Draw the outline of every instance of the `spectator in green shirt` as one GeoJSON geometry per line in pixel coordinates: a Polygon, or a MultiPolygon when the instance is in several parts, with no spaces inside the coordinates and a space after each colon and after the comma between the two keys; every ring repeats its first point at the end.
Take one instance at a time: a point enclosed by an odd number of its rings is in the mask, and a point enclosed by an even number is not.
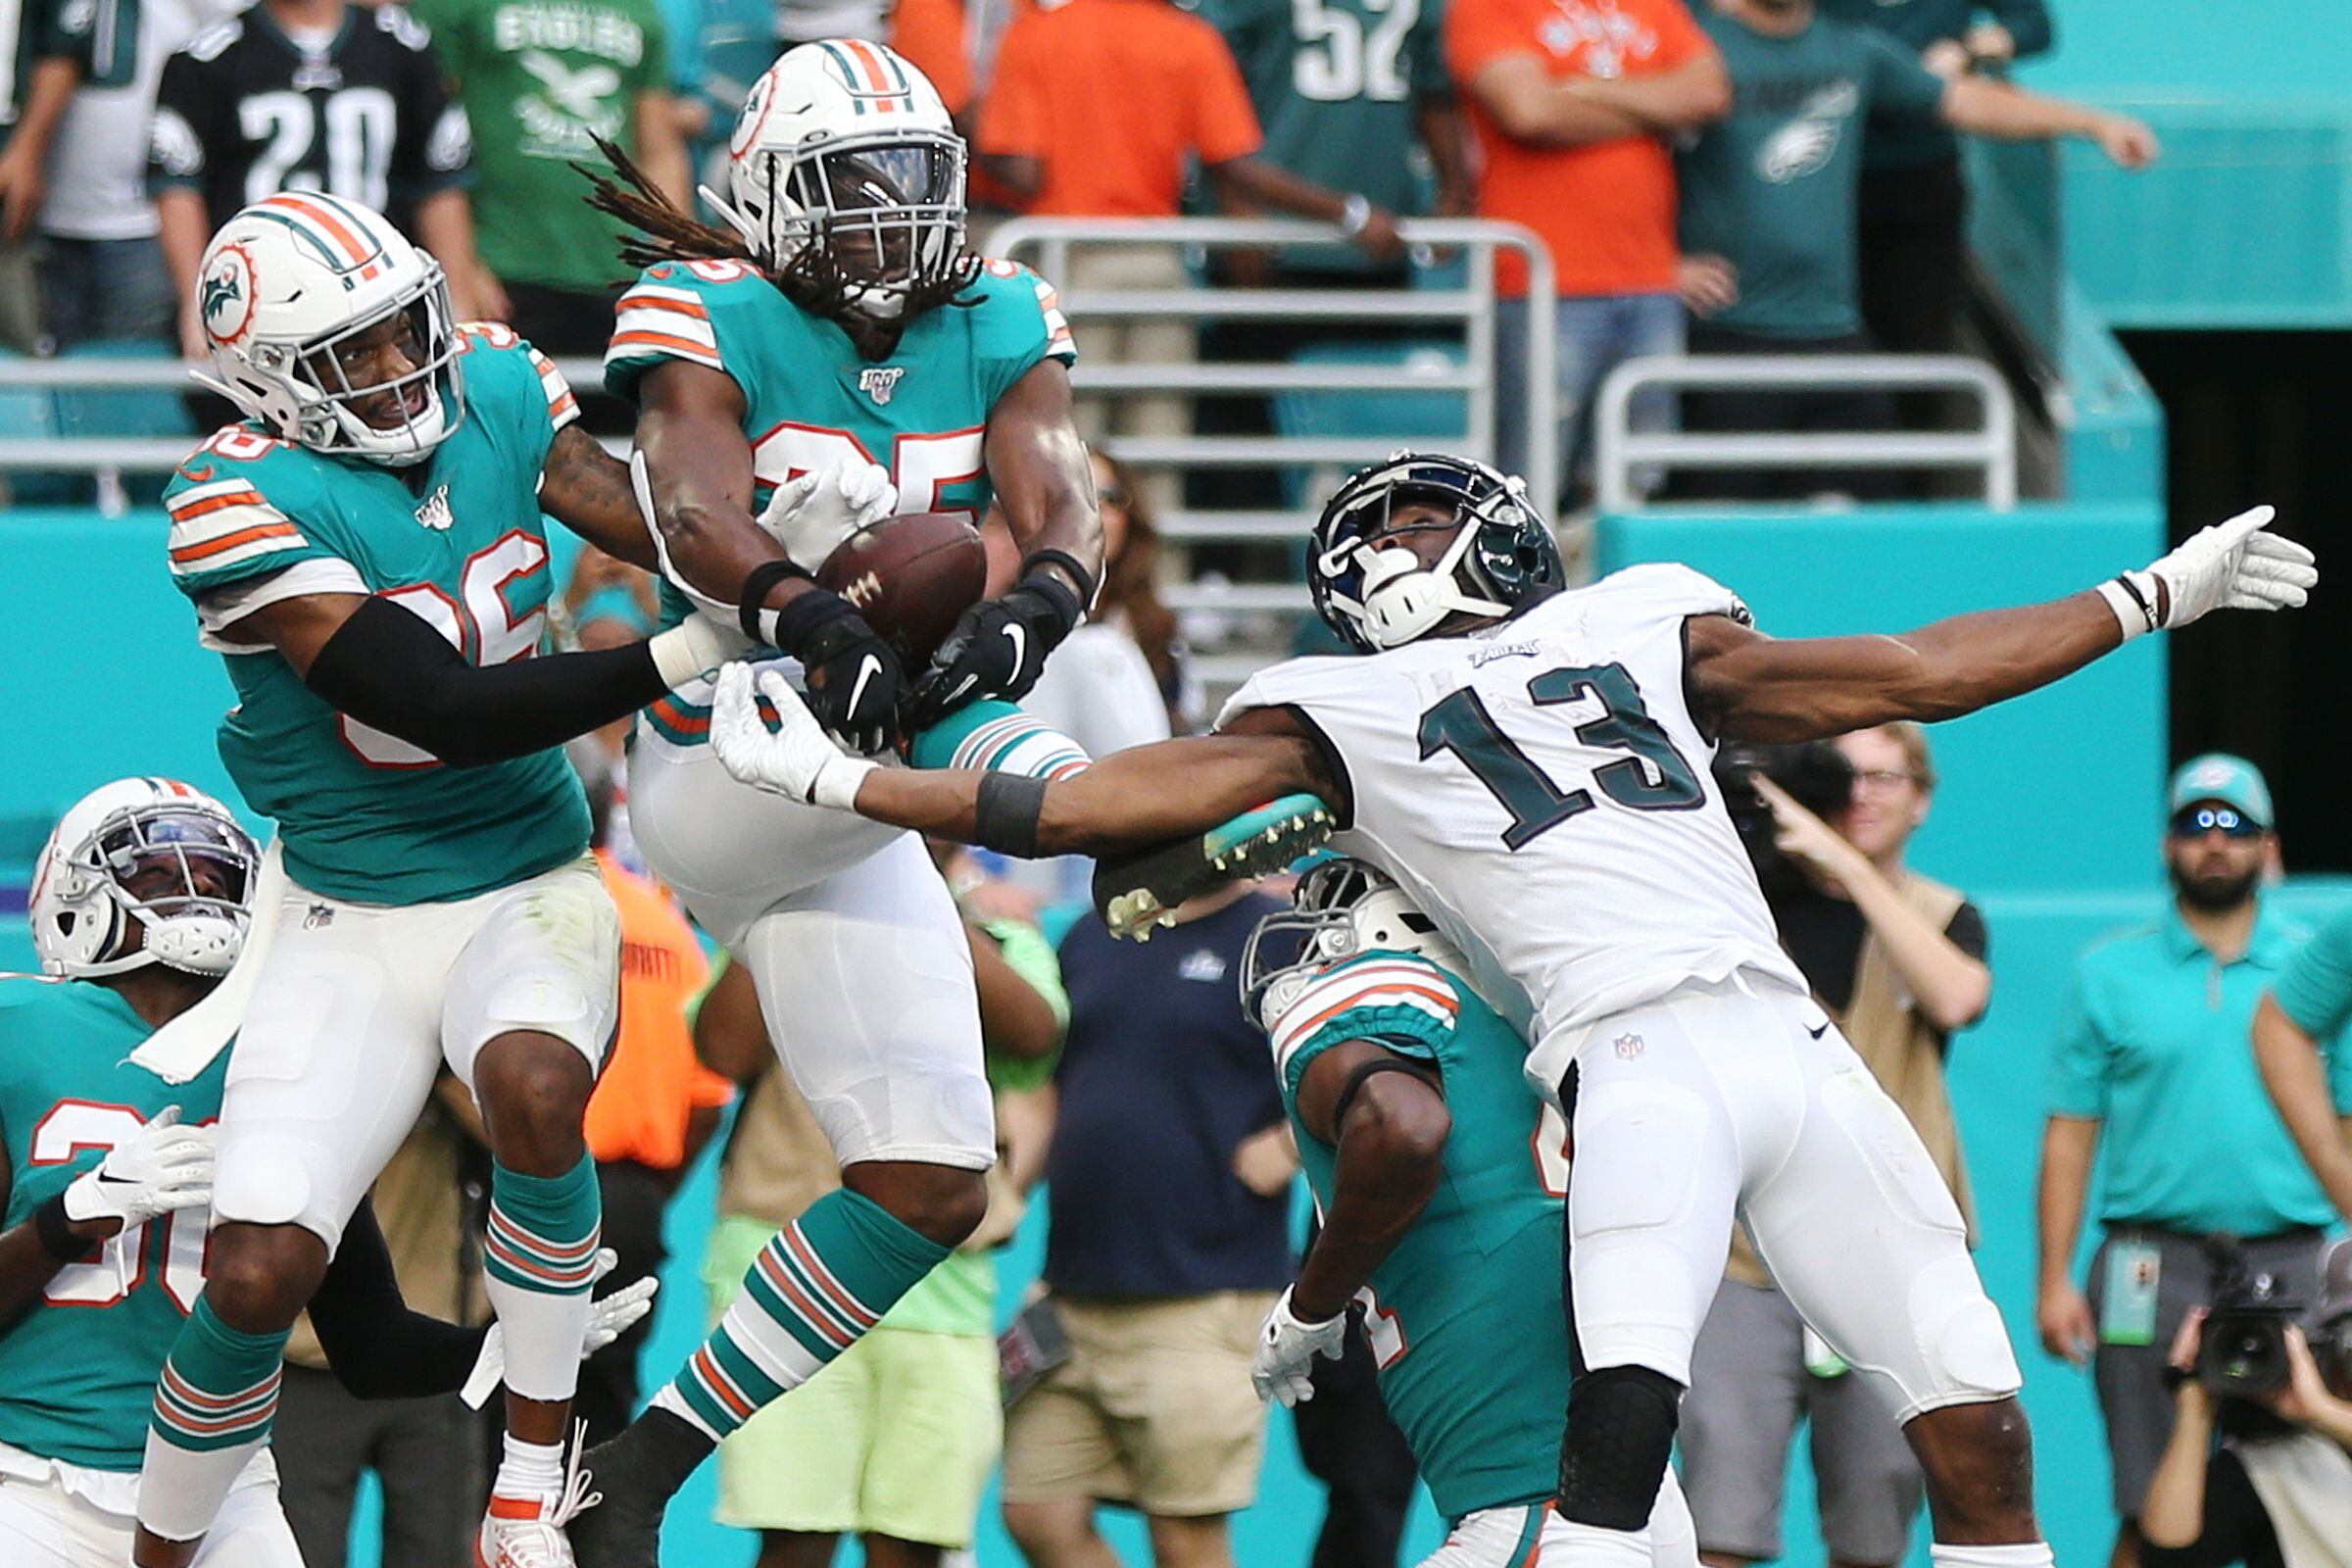
{"type": "Polygon", "coordinates": [[[2314,1278],[2331,1207],[2265,1093],[2246,1041],[2258,999],[2280,978],[2305,934],[2270,907],[2259,886],[2277,849],[2271,794],[2259,770],[2241,759],[2215,754],[2187,761],[2172,777],[2164,854],[2175,895],[2159,920],[2099,942],[2079,960],[2073,1002],[2052,1053],[2039,1197],[2040,1280],[2037,1318],[2044,1348],[2079,1365],[2091,1360],[2112,1459],[2113,1502],[2121,1525],[2112,1568],[2135,1568],[2139,1548],[2138,1517],[2173,1423],[2173,1399],[2165,1379],[2166,1352],[2190,1311],[2209,1302],[2211,1280],[2202,1241],[2218,1231],[2241,1238],[2253,1266],[2285,1280],[2314,1278]],[[2094,1157],[2103,1141],[2102,1242],[2091,1261],[2087,1295],[2071,1276],[2094,1157]]]}
{"type": "Polygon", "coordinates": [[[2352,1016],[2352,906],[2333,915],[2296,955],[2258,1007],[2252,1032],[2256,1058],[2270,1097],[2340,1219],[2352,1224],[2352,1052],[2340,1038],[2352,1016]]]}
{"type": "Polygon", "coordinates": [[[607,168],[591,137],[608,138],[642,166],[671,202],[691,210],[691,177],[673,87],[668,38],[658,0],[425,0],[415,9],[432,29],[435,46],[473,125],[477,244],[483,265],[504,283],[510,324],[541,350],[553,356],[601,356],[611,337],[613,302],[629,271],[617,258],[619,223],[586,205],[586,182],[572,165],[607,168]]]}
{"type": "MultiPolygon", "coordinates": [[[[1690,352],[1719,354],[1861,353],[1878,347],[1863,329],[1857,287],[1856,231],[1865,135],[1940,127],[2010,139],[2077,136],[2095,141],[2122,167],[2137,169],[2156,156],[2154,135],[2138,122],[1969,75],[1944,81],[1882,32],[1821,16],[1812,0],[1728,0],[1698,19],[1721,52],[1734,90],[1731,114],[1707,126],[1678,160],[1687,299],[1698,319],[1689,336],[1690,352]]],[[[1694,396],[1687,400],[1686,422],[1692,429],[1759,431],[1848,430],[1892,427],[1892,404],[1884,394],[1763,390],[1694,396]]],[[[1840,489],[1864,495],[1888,493],[1882,477],[1731,472],[1703,488],[1715,496],[1763,499],[1840,489]]]]}
{"type": "MultiPolygon", "coordinates": [[[[1956,137],[1941,123],[1872,133],[1865,148],[1859,191],[1858,262],[1861,315],[1878,347],[1897,354],[1953,352],[1964,292],[1966,193],[1956,137]]],[[[1820,0],[1826,16],[1883,31],[1941,80],[2003,68],[2052,47],[2053,27],[2044,0],[1820,0]]]]}

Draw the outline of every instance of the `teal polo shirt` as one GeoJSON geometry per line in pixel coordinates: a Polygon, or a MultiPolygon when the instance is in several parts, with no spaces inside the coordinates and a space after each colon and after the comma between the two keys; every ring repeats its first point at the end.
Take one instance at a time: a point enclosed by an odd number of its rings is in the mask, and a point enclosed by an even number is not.
{"type": "Polygon", "coordinates": [[[2252,1015],[2261,994],[2278,980],[2307,933],[2261,905],[2246,953],[2224,965],[2192,936],[2174,906],[2156,922],[2098,942],[2079,961],[2073,998],[2049,1063],[2049,1108],[2054,1115],[2103,1121],[2104,1191],[2099,1217],[2107,1224],[2144,1224],[2194,1234],[2221,1231],[2251,1237],[2332,1222],[2333,1210],[2261,1084],[2250,1041],[2252,1015]]]}

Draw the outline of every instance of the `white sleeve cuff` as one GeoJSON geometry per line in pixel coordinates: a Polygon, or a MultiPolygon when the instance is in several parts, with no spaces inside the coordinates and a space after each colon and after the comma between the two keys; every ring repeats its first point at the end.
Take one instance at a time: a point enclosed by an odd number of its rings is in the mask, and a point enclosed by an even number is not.
{"type": "Polygon", "coordinates": [[[226,654],[251,654],[270,651],[267,645],[229,642],[219,635],[229,626],[270,605],[293,598],[317,594],[368,594],[372,592],[355,566],[340,558],[312,558],[265,577],[243,581],[206,592],[196,600],[202,645],[226,654]]]}

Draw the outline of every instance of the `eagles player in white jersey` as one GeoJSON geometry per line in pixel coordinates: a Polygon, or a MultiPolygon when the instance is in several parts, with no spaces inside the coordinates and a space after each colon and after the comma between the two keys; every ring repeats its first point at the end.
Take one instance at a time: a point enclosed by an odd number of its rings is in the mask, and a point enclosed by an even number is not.
{"type": "MultiPolygon", "coordinates": [[[[1729,590],[1681,565],[1641,565],[1568,591],[1556,543],[1516,481],[1469,459],[1406,454],[1353,476],[1319,518],[1309,567],[1319,612],[1365,657],[1296,660],[1259,674],[1229,704],[1217,735],[1136,749],[1052,786],[989,774],[885,771],[840,754],[776,681],[759,679],[782,728],[760,716],[752,672],[733,665],[723,675],[712,742],[731,772],[783,793],[951,839],[1102,857],[1195,833],[1250,803],[1311,790],[1339,813],[1338,847],[1389,872],[1470,959],[1484,990],[1526,1004],[1532,1085],[1572,1115],[1578,1168],[1570,1204],[1570,1279],[1580,1363],[1557,1497],[1571,1565],[1635,1565],[1648,1555],[1643,1524],[1669,1454],[1695,1332],[1714,1293],[1737,1218],[1809,1324],[1893,1402],[1927,1476],[1940,1568],[2027,1568],[2051,1561],[2033,1510],[2030,1444],[2015,1356],[1967,1252],[1961,1219],[1917,1137],[1815,1003],[1786,955],[1708,769],[1718,740],[1799,741],[1900,719],[1948,719],[2050,683],[2149,630],[2182,627],[2215,610],[2300,607],[2318,577],[2308,551],[2267,532],[2268,507],[2206,529],[2152,564],[2056,602],[1955,617],[1904,635],[1774,641],[1729,590]]],[[[1116,883],[1116,913],[1150,906],[1155,888],[1116,883]]]]}

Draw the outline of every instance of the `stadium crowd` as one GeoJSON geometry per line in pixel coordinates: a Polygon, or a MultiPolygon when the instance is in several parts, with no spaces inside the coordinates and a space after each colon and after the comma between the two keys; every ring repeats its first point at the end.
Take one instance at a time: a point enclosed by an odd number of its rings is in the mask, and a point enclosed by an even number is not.
{"type": "MultiPolygon", "coordinates": [[[[2157,155],[2144,125],[2007,85],[2005,67],[2053,43],[2041,0],[1704,0],[1207,1],[1197,14],[1161,0],[798,0],[749,14],[723,0],[264,0],[242,12],[197,0],[25,0],[0,160],[0,337],[25,355],[139,344],[204,358],[197,274],[209,235],[241,208],[280,189],[323,189],[382,210],[444,264],[461,316],[507,322],[551,355],[602,355],[621,290],[614,220],[585,205],[577,172],[616,146],[681,207],[776,46],[826,37],[886,41],[930,74],[973,143],[976,207],[1077,218],[1283,212],[1330,222],[1351,246],[1224,262],[1236,286],[1390,287],[1408,273],[1400,217],[1475,215],[1528,225],[1548,248],[1558,293],[1559,431],[1503,430],[1503,465],[1556,438],[1573,494],[1589,481],[1590,406],[1609,368],[1640,354],[1943,352],[1961,345],[1965,200],[1957,134],[2085,137],[2126,168],[2157,155]]],[[[1023,866],[938,845],[974,960],[1002,1154],[981,1227],[804,1393],[763,1411],[721,1445],[721,1520],[761,1533],[761,1568],[811,1568],[855,1535],[876,1568],[937,1563],[969,1546],[986,1484],[1002,1468],[1006,1526],[1038,1568],[1115,1562],[1093,1523],[1098,1502],[1138,1508],[1164,1568],[1231,1563],[1226,1520],[1253,1498],[1267,1418],[1249,1382],[1261,1320],[1295,1271],[1289,1218],[1299,1154],[1259,1026],[1235,996],[1250,932],[1289,889],[1237,886],[1183,907],[1170,937],[1132,949],[1070,905],[1085,865],[1023,866]],[[994,1261],[1044,1183],[1051,1232],[1043,1286],[1000,1346],[994,1261]]],[[[2323,1054],[2352,1006],[2352,918],[2310,938],[2262,905],[2278,845],[2267,786],[2244,761],[2204,758],[2175,775],[2164,844],[2178,898],[2156,929],[2116,938],[2083,959],[2078,1014],[2055,1052],[2042,1189],[2041,1335],[2052,1352],[2094,1363],[2114,1458],[2119,1565],[2230,1561],[2262,1538],[2293,1568],[2349,1560],[2325,1505],[2298,1516],[2278,1498],[2352,1467],[2352,1255],[2322,1233],[2352,1213],[2352,1057],[2323,1054]],[[2209,1396],[2196,1375],[2209,1233],[2228,1232],[2314,1306],[2312,1340],[2287,1330],[2291,1378],[2256,1397],[2209,1396]],[[2070,1273],[2102,1148],[2104,1236],[2086,1296],[2070,1273]],[[2204,1140],[2193,1183],[2172,1151],[2204,1140]]],[[[718,968],[633,846],[624,722],[573,743],[624,945],[621,1038],[589,1107],[588,1139],[620,1279],[660,1268],[665,1205],[722,1122],[720,1217],[705,1266],[715,1318],[782,1229],[842,1182],[816,1119],[775,1060],[748,970],[718,968]]],[[[1944,1064],[1994,993],[1984,914],[1904,859],[1937,784],[1925,734],[1896,724],[1753,764],[1752,833],[1783,938],[1811,986],[1907,1114],[1974,1224],[1944,1064]]],[[[1742,1242],[1698,1343],[1682,1472],[1704,1559],[1721,1568],[1779,1556],[1782,1477],[1796,1425],[1809,1421],[1826,1540],[1848,1568],[1900,1561],[1921,1506],[1921,1481],[1886,1407],[1812,1335],[1742,1242]]],[[[443,1568],[468,1549],[498,1437],[453,1396],[385,1406],[354,1398],[298,1338],[276,1423],[285,1505],[310,1568],[339,1565],[360,1472],[382,1476],[385,1568],[443,1568]]],[[[1100,756],[1200,724],[1178,623],[1156,595],[1154,513],[1174,492],[1096,457],[1109,548],[1098,615],[1060,651],[1032,704],[1100,756]]],[[[410,1302],[458,1323],[482,1323],[488,1140],[473,1102],[448,1075],[373,1199],[410,1302]]],[[[1308,1454],[1333,1495],[1318,1568],[1396,1562],[1411,1477],[1356,1350],[1315,1376],[1348,1420],[1308,1454]]],[[[1746,429],[1885,428],[1935,416],[1884,398],[1772,394],[1642,400],[1636,423],[1746,429]]],[[[553,647],[617,648],[655,626],[653,578],[590,548],[558,600],[553,647]]],[[[580,1387],[592,1438],[617,1430],[639,1399],[635,1329],[598,1353],[580,1387]]],[[[1172,251],[1083,252],[1064,287],[1149,290],[1182,280],[1172,251]]],[[[1090,359],[1165,362],[1216,351],[1181,322],[1087,333],[1090,359]]],[[[1185,399],[1133,398],[1091,412],[1090,436],[1182,434],[1196,416],[1185,399]]],[[[1775,495],[1785,479],[1717,473],[1710,494],[1775,495]]],[[[1528,283],[1505,266],[1505,345],[1528,283]]],[[[1019,564],[999,529],[993,592],[1019,564]]]]}
{"type": "MultiPolygon", "coordinates": [[[[613,220],[585,206],[575,166],[604,167],[600,137],[631,156],[665,196],[684,206],[774,46],[827,35],[887,41],[930,75],[972,143],[975,229],[984,247],[990,214],[1121,218],[1280,213],[1333,222],[1354,245],[1219,259],[1221,281],[1331,289],[1396,286],[1409,270],[1399,216],[1474,216],[1526,225],[1549,252],[1557,290],[1558,432],[1572,499],[1589,483],[1591,408],[1607,370],[1639,354],[1942,353],[1961,345],[1965,198],[1956,133],[2089,138],[2127,168],[2155,157],[2154,137],[2135,121],[2014,89],[2004,70],[2053,42],[2043,0],[1920,0],[1894,7],[1855,0],[1474,0],[1370,8],[1214,0],[1191,11],[1162,0],[806,1],[747,16],[740,0],[425,0],[412,7],[338,0],[31,1],[16,20],[14,89],[0,103],[0,343],[21,353],[120,352],[170,341],[201,360],[194,280],[206,237],[240,207],[279,189],[322,189],[380,208],[445,265],[460,317],[504,321],[555,356],[600,355],[622,282],[613,220]]],[[[1695,428],[1862,430],[1935,421],[1933,400],[1764,390],[1692,394],[1679,415],[1695,428]]],[[[1078,250],[1061,287],[1121,291],[1181,285],[1185,259],[1165,245],[1078,250]]],[[[1098,322],[1089,360],[1173,362],[1228,351],[1179,318],[1098,322]]],[[[1083,410],[1086,434],[1184,434],[1196,414],[1184,397],[1149,394],[1083,410]]],[[[1686,490],[1737,498],[1820,490],[1890,495],[1885,475],[1733,473],[1686,490]]],[[[1498,384],[1506,411],[1524,404],[1524,266],[1504,255],[1498,384]]],[[[1678,400],[1656,387],[1635,399],[1635,429],[1670,426],[1678,400]]],[[[1516,471],[1533,436],[1505,416],[1497,455],[1516,471]]],[[[1249,356],[1285,355],[1313,329],[1277,327],[1249,356]]],[[[1142,480],[1162,511],[1178,498],[1168,474],[1142,480]]]]}

